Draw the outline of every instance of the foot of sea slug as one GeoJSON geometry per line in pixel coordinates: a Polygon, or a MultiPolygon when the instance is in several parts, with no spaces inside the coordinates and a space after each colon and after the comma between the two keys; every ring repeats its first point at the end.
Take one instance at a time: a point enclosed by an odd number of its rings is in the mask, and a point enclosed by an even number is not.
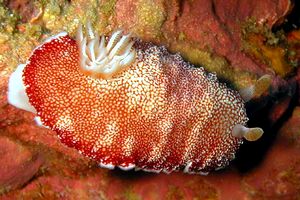
{"type": "Polygon", "coordinates": [[[9,79],[8,92],[7,96],[8,100],[8,102],[18,108],[23,109],[30,112],[35,113],[36,113],[36,111],[34,107],[29,103],[29,99],[26,93],[26,88],[23,82],[22,76],[23,70],[26,65],[27,64],[20,64],[15,71],[16,72],[13,72],[9,79]]]}
{"type": "Polygon", "coordinates": [[[232,131],[232,135],[235,137],[242,138],[242,137],[246,139],[248,141],[255,141],[259,139],[263,134],[264,133],[262,129],[257,127],[253,128],[248,128],[242,125],[238,124],[236,125],[235,125],[232,131]]]}

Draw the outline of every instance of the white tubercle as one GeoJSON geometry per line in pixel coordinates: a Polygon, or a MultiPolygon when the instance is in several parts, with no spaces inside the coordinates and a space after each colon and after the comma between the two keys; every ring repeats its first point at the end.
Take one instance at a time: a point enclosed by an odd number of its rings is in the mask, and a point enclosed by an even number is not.
{"type": "Polygon", "coordinates": [[[185,173],[190,173],[190,167],[192,166],[192,162],[191,161],[187,163],[183,171],[185,173]]]}
{"type": "Polygon", "coordinates": [[[104,36],[100,36],[94,33],[91,27],[90,23],[88,23],[86,28],[87,36],[83,36],[82,28],[81,24],[78,29],[76,38],[77,44],[79,48],[80,58],[80,65],[83,71],[87,72],[90,76],[105,78],[103,79],[108,79],[115,75],[124,69],[135,61],[136,55],[136,51],[132,47],[134,43],[131,39],[130,35],[122,35],[122,31],[119,30],[114,32],[106,45],[106,40],[104,36]]]}
{"type": "Polygon", "coordinates": [[[24,64],[19,64],[17,68],[12,74],[9,79],[8,90],[7,96],[9,104],[10,104],[18,108],[34,113],[36,113],[36,111],[34,107],[29,103],[29,99],[26,93],[25,89],[26,89],[22,78],[23,70],[26,65],[24,64]]]}
{"type": "Polygon", "coordinates": [[[235,137],[242,138],[244,138],[249,141],[255,141],[259,139],[263,134],[264,133],[262,129],[257,127],[253,128],[248,128],[242,125],[238,124],[236,125],[235,125],[232,131],[232,135],[235,137]]]}
{"type": "Polygon", "coordinates": [[[131,164],[125,167],[123,166],[118,166],[121,170],[126,171],[127,171],[131,170],[135,168],[135,165],[133,164],[131,164]]]}
{"type": "Polygon", "coordinates": [[[111,164],[109,164],[99,163],[99,167],[100,167],[112,170],[113,168],[114,170],[115,166],[111,164]]]}

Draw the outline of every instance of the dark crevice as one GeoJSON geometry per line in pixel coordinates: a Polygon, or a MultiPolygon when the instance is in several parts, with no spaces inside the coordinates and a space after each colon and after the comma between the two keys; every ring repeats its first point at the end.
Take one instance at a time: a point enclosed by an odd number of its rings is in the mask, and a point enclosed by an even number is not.
{"type": "Polygon", "coordinates": [[[135,171],[134,169],[127,171],[121,170],[121,169],[117,167],[113,170],[108,171],[109,175],[112,177],[117,177],[118,179],[129,180],[141,179],[141,177],[149,178],[149,177],[157,175],[156,173],[151,173],[140,170],[141,171],[135,171]]]}
{"type": "Polygon", "coordinates": [[[300,1],[298,0],[294,0],[292,1],[294,5],[294,6],[291,12],[287,15],[285,20],[284,23],[278,26],[275,26],[273,29],[274,32],[281,30],[284,30],[285,32],[289,32],[293,30],[298,29],[300,28],[300,14],[299,16],[300,10],[300,1]]]}
{"type": "Polygon", "coordinates": [[[27,182],[22,185],[19,189],[21,189],[21,190],[25,188],[29,185],[36,181],[38,178],[43,176],[45,174],[39,173],[39,170],[35,175],[30,178],[27,182]]]}
{"type": "Polygon", "coordinates": [[[252,170],[260,164],[268,151],[274,143],[276,139],[278,132],[283,125],[291,116],[294,109],[297,104],[298,100],[298,94],[295,92],[298,90],[298,86],[295,84],[288,89],[291,91],[281,91],[271,97],[267,97],[262,101],[250,102],[247,106],[248,116],[250,119],[248,123],[248,127],[261,127],[264,131],[264,135],[257,141],[253,142],[249,142],[245,141],[243,145],[242,144],[240,148],[236,155],[236,160],[234,160],[234,164],[240,172],[244,173],[252,170]],[[282,115],[276,122],[272,122],[269,117],[271,113],[272,109],[278,100],[285,99],[289,92],[291,92],[295,95],[292,96],[288,107],[282,115]]]}

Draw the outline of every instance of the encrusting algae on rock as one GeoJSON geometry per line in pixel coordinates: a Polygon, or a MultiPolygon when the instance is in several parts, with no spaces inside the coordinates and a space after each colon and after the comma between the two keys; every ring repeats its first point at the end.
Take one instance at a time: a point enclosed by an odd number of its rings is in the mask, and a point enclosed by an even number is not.
{"type": "Polygon", "coordinates": [[[244,50],[252,56],[256,58],[259,62],[264,63],[269,69],[269,71],[273,71],[273,73],[278,75],[282,77],[286,77],[292,73],[296,69],[297,64],[289,60],[289,56],[292,52],[292,46],[287,39],[283,31],[279,32],[273,33],[269,28],[264,25],[259,26],[252,20],[248,20],[244,25],[242,32],[243,46],[244,50]]]}
{"type": "Polygon", "coordinates": [[[85,155],[99,162],[100,166],[108,168],[118,167],[125,170],[136,169],[155,172],[167,172],[181,170],[188,173],[204,173],[226,166],[233,158],[244,138],[250,141],[254,141],[261,137],[263,130],[259,128],[247,128],[246,124],[248,120],[244,105],[256,93],[257,88],[267,88],[262,86],[272,77],[264,76],[253,85],[243,90],[241,94],[218,82],[216,75],[205,72],[203,68],[196,68],[183,60],[179,54],[169,54],[165,47],[160,47],[123,34],[120,30],[113,33],[110,37],[100,36],[87,24],[86,36],[79,27],[76,40],[64,32],[50,38],[34,50],[26,64],[21,64],[10,77],[8,99],[12,105],[37,114],[36,122],[55,131],[62,142],[68,146],[75,148],[85,155]]]}

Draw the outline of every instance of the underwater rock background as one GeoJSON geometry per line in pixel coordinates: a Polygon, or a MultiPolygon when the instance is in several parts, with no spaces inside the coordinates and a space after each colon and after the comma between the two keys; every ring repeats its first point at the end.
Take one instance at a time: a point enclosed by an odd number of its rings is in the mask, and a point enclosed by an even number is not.
{"type": "Polygon", "coordinates": [[[299,64],[300,54],[300,31],[299,3],[286,0],[243,0],[239,1],[211,0],[198,0],[194,1],[184,0],[124,0],[78,1],[49,0],[41,1],[8,1],[0,0],[0,158],[0,199],[138,199],[300,199],[300,106],[299,90],[300,76],[299,64]],[[259,77],[267,73],[273,75],[272,87],[263,97],[252,102],[247,107],[250,118],[249,126],[261,126],[265,131],[263,138],[256,142],[243,144],[234,161],[225,169],[215,172],[211,172],[208,176],[190,175],[179,172],[168,175],[139,172],[127,172],[98,168],[96,163],[80,155],[76,150],[68,148],[59,142],[54,132],[37,127],[33,120],[33,115],[8,105],[6,97],[8,77],[19,63],[24,63],[34,47],[46,38],[65,29],[73,36],[79,22],[85,23],[87,19],[91,21],[97,31],[107,35],[117,28],[121,28],[144,40],[153,42],[159,45],[164,45],[172,52],[179,52],[188,61],[196,65],[202,65],[209,71],[216,72],[219,78],[237,89],[250,85],[259,77]]]}

